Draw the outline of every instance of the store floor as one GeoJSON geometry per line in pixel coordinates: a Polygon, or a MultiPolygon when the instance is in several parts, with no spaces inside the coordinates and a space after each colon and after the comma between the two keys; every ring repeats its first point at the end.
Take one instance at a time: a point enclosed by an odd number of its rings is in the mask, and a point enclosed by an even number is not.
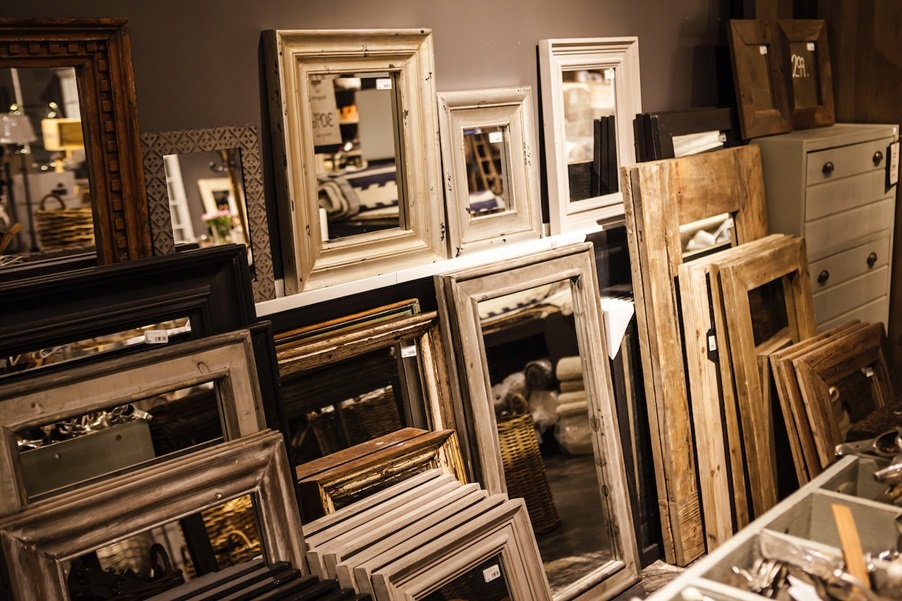
{"type": "Polygon", "coordinates": [[[645,599],[659,589],[666,585],[682,573],[683,568],[671,565],[659,560],[647,566],[643,569],[640,581],[619,595],[614,597],[612,601],[630,601],[636,599],[645,599]]]}

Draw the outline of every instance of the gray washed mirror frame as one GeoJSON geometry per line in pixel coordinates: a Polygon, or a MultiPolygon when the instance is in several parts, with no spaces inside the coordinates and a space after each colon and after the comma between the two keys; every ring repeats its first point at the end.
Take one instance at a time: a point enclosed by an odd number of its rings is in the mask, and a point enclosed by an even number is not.
{"type": "Polygon", "coordinates": [[[213,128],[180,130],[141,134],[141,140],[154,254],[161,255],[174,252],[175,248],[164,165],[164,156],[197,152],[239,149],[241,153],[242,172],[251,247],[254,263],[253,289],[255,303],[276,298],[272,257],[264,192],[258,133],[253,124],[213,128]]]}

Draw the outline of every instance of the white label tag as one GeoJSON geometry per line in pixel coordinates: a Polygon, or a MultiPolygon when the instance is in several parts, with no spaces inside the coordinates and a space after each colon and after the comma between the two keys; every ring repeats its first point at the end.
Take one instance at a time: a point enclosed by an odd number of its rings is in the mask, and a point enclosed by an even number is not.
{"type": "Polygon", "coordinates": [[[768,52],[767,46],[762,46],[759,46],[759,53],[762,55],[766,55],[768,52]]]}
{"type": "Polygon", "coordinates": [[[503,140],[503,132],[489,132],[488,137],[489,143],[496,144],[500,144],[503,140]]]}
{"type": "Polygon", "coordinates": [[[717,347],[716,336],[712,335],[708,335],[708,351],[714,353],[717,349],[717,347]]]}
{"type": "Polygon", "coordinates": [[[483,570],[484,581],[487,583],[492,581],[500,577],[501,575],[500,567],[497,565],[493,565],[483,570]]]}
{"type": "Polygon", "coordinates": [[[389,78],[380,78],[376,80],[376,90],[392,90],[392,80],[389,78]]]}
{"type": "Polygon", "coordinates": [[[871,367],[866,367],[861,369],[862,374],[867,378],[872,378],[874,375],[874,369],[871,367]]]}
{"type": "Polygon", "coordinates": [[[609,81],[615,79],[615,69],[611,68],[607,68],[609,69],[605,69],[603,74],[604,80],[609,81]]]}
{"type": "Polygon", "coordinates": [[[889,185],[894,185],[898,183],[899,166],[900,142],[891,143],[890,148],[889,173],[889,185]]]}
{"type": "Polygon", "coordinates": [[[813,52],[815,49],[815,43],[813,42],[808,42],[806,45],[806,49],[813,52]]]}
{"type": "Polygon", "coordinates": [[[417,347],[414,345],[408,345],[410,346],[405,346],[401,348],[401,354],[402,358],[409,358],[417,356],[417,347]]]}
{"type": "Polygon", "coordinates": [[[145,342],[148,344],[164,344],[168,343],[169,339],[168,334],[165,330],[146,330],[145,333],[145,342]]]}

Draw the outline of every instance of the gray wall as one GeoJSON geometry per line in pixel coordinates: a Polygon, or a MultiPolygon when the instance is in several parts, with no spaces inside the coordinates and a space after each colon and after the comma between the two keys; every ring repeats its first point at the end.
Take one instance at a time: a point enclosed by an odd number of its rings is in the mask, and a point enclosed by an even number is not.
{"type": "Polygon", "coordinates": [[[267,29],[428,27],[433,29],[436,58],[436,84],[439,91],[528,84],[537,89],[536,42],[542,38],[638,35],[644,110],[669,110],[717,104],[714,46],[725,43],[724,23],[728,15],[729,0],[335,0],[329,2],[313,0],[81,0],[77,2],[37,0],[4,0],[3,17],[125,17],[129,20],[141,127],[144,132],[263,122],[259,52],[260,32],[267,29]]]}

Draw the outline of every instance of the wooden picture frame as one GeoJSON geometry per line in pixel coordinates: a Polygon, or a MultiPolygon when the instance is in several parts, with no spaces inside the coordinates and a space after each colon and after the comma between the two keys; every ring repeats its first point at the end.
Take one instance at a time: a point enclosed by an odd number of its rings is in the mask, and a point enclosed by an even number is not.
{"type": "Polygon", "coordinates": [[[832,125],[836,122],[835,115],[831,63],[827,35],[827,28],[824,20],[812,19],[808,20],[780,20],[776,22],[777,38],[780,45],[783,64],[784,85],[787,92],[791,121],[793,129],[807,129],[832,125]]]}
{"type": "Polygon", "coordinates": [[[775,38],[774,23],[767,21],[729,20],[728,35],[742,139],[746,139],[787,132],[792,130],[789,102],[785,85],[785,64],[779,43],[775,38]]]}
{"type": "Polygon", "coordinates": [[[272,299],[276,297],[269,229],[264,193],[262,167],[259,143],[256,127],[251,124],[233,126],[148,133],[141,134],[141,142],[154,249],[156,255],[168,254],[175,251],[170,210],[169,189],[167,185],[164,159],[165,155],[238,149],[241,156],[241,181],[245,203],[246,222],[253,260],[253,270],[252,277],[255,303],[272,299]]]}
{"type": "Polygon", "coordinates": [[[869,370],[871,411],[895,401],[892,383],[885,356],[886,336],[883,324],[878,322],[836,336],[792,361],[796,373],[798,384],[812,430],[817,451],[822,465],[828,465],[835,459],[834,448],[844,440],[834,417],[831,387],[844,378],[860,370],[869,370]]]}
{"type": "Polygon", "coordinates": [[[448,329],[447,340],[455,358],[454,376],[460,379],[462,396],[457,405],[460,414],[458,431],[467,431],[470,438],[465,444],[476,479],[492,494],[506,492],[505,476],[494,410],[479,303],[558,282],[568,283],[571,291],[580,357],[588,403],[589,420],[601,424],[592,434],[597,483],[608,491],[598,508],[611,523],[614,558],[556,592],[561,598],[591,590],[602,598],[616,594],[638,578],[638,553],[633,529],[624,467],[604,338],[604,330],[592,244],[582,243],[568,245],[532,255],[435,277],[442,319],[448,329]]]}
{"type": "Polygon", "coordinates": [[[615,38],[542,39],[538,46],[542,101],[542,117],[545,145],[545,165],[548,182],[549,216],[551,234],[597,227],[600,222],[620,222],[623,217],[623,191],[572,202],[566,153],[564,90],[563,74],[567,71],[582,70],[612,70],[614,79],[616,147],[619,165],[630,165],[636,160],[632,122],[635,115],[641,113],[641,97],[638,37],[621,37],[615,38]]]}
{"type": "Polygon", "coordinates": [[[665,556],[670,563],[686,565],[705,551],[695,464],[695,448],[691,437],[690,412],[675,278],[684,259],[680,235],[680,226],[727,213],[733,218],[731,245],[737,245],[763,237],[768,232],[760,154],[757,148],[745,146],[679,158],[638,164],[621,170],[637,323],[651,436],[665,556]]]}
{"type": "Polygon", "coordinates": [[[760,516],[778,501],[773,420],[771,405],[758,376],[758,352],[749,293],[766,284],[780,280],[782,285],[789,336],[793,343],[812,337],[817,333],[804,238],[786,237],[779,244],[753,255],[734,259],[719,265],[719,273],[737,401],[740,415],[749,481],[749,491],[755,516],[760,516]]]}
{"type": "Polygon", "coordinates": [[[245,330],[157,348],[141,353],[115,357],[0,386],[0,480],[9,494],[0,499],[0,516],[12,513],[30,504],[26,490],[16,440],[17,432],[91,412],[104,410],[195,385],[213,382],[216,388],[224,438],[228,440],[260,431],[266,426],[250,334],[245,330]]]}
{"type": "Polygon", "coordinates": [[[61,601],[69,599],[64,570],[64,562],[109,544],[248,494],[253,495],[264,554],[268,562],[286,561],[300,569],[303,565],[304,541],[282,436],[267,430],[164,463],[96,484],[68,495],[48,500],[0,520],[0,538],[14,597],[18,601],[61,601]]]}
{"type": "Polygon", "coordinates": [[[395,30],[285,30],[264,32],[264,45],[276,181],[287,295],[445,259],[448,255],[443,241],[444,217],[441,207],[438,125],[435,100],[433,44],[429,29],[403,29],[395,30]],[[381,73],[395,76],[396,155],[400,196],[400,227],[327,241],[322,240],[315,164],[311,106],[308,79],[311,75],[334,73],[381,73]]]}
{"type": "MultiPolygon", "coordinates": [[[[459,256],[473,251],[486,250],[497,245],[542,237],[542,226],[536,144],[530,86],[454,92],[442,92],[438,94],[441,143],[450,256],[459,256]],[[467,129],[496,128],[501,140],[492,144],[500,144],[501,166],[500,181],[503,206],[483,215],[473,214],[468,183],[468,169],[481,158],[467,160],[467,129]]],[[[494,163],[489,171],[494,172],[494,163]]]]}
{"type": "Polygon", "coordinates": [[[121,18],[102,18],[30,19],[0,18],[0,68],[75,68],[89,180],[91,189],[96,255],[99,264],[134,260],[151,256],[152,250],[143,172],[140,160],[139,128],[129,32],[126,20],[121,18]]]}

